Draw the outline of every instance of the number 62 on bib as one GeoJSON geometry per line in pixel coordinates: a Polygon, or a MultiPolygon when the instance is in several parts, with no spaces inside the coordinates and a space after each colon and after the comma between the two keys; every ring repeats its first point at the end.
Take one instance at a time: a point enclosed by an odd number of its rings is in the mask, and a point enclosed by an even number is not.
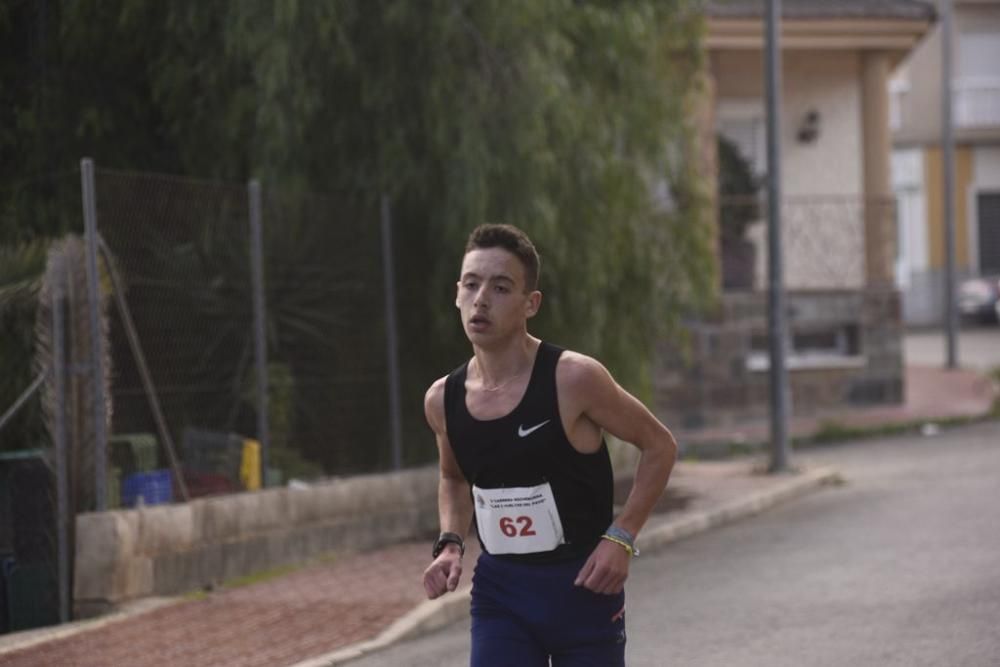
{"type": "Polygon", "coordinates": [[[492,554],[524,554],[550,551],[565,542],[562,526],[550,484],[545,483],[534,487],[512,487],[485,489],[476,486],[472,488],[479,533],[486,550],[492,554]]]}

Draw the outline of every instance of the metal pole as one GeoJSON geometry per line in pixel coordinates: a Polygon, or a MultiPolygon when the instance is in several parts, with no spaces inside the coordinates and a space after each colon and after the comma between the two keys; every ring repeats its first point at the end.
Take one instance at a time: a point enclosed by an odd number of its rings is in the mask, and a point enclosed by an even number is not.
{"type": "Polygon", "coordinates": [[[99,238],[99,247],[112,284],[112,289],[129,345],[136,363],[158,434],[162,441],[183,501],[188,502],[190,498],[181,466],[176,453],[176,448],[167,426],[158,396],[129,307],[124,295],[124,287],[110,252],[103,240],[99,238]]]}
{"type": "Polygon", "coordinates": [[[398,355],[398,334],[393,253],[391,209],[388,196],[383,195],[381,199],[381,230],[387,338],[387,362],[389,373],[389,400],[391,435],[391,455],[392,467],[397,470],[402,468],[402,431],[401,420],[400,375],[398,355]]]}
{"type": "Polygon", "coordinates": [[[940,5],[942,40],[942,119],[941,134],[944,182],[943,211],[945,258],[944,293],[946,342],[946,368],[955,369],[958,365],[957,357],[958,319],[956,306],[955,227],[954,213],[955,187],[954,178],[955,166],[953,126],[952,55],[952,0],[943,0],[940,5]]]}
{"type": "Polygon", "coordinates": [[[769,471],[780,472],[788,468],[789,450],[787,427],[789,408],[788,381],[786,369],[786,329],[783,278],[783,264],[781,235],[781,171],[780,138],[781,68],[780,29],[781,0],[768,0],[766,27],[766,97],[767,119],[768,223],[768,261],[769,267],[768,310],[770,360],[769,368],[770,378],[771,426],[772,453],[769,471]]]}
{"type": "Polygon", "coordinates": [[[258,180],[252,179],[248,186],[250,227],[254,326],[254,345],[257,386],[257,434],[261,449],[260,454],[261,476],[262,486],[267,486],[267,472],[270,460],[270,437],[269,426],[267,349],[264,287],[262,225],[261,221],[262,203],[261,185],[258,180]]]}
{"type": "Polygon", "coordinates": [[[57,274],[51,297],[53,328],[53,364],[50,371],[53,375],[54,403],[56,411],[54,441],[56,474],[58,589],[60,622],[65,623],[70,620],[70,557],[68,533],[70,515],[68,492],[67,440],[65,372],[65,297],[64,288],[65,272],[60,270],[57,274]]]}
{"type": "Polygon", "coordinates": [[[13,418],[42,385],[46,377],[44,372],[37,376],[30,386],[21,394],[4,414],[0,418],[0,431],[13,418]]]}
{"type": "Polygon", "coordinates": [[[83,158],[81,162],[81,175],[86,243],[86,269],[88,284],[88,304],[91,346],[91,362],[90,366],[94,406],[95,472],[96,511],[100,512],[106,510],[107,500],[106,484],[108,455],[107,450],[108,444],[106,419],[107,409],[104,387],[105,370],[102,349],[103,332],[100,327],[99,311],[100,305],[99,280],[97,260],[97,228],[96,195],[93,159],[83,158]]]}

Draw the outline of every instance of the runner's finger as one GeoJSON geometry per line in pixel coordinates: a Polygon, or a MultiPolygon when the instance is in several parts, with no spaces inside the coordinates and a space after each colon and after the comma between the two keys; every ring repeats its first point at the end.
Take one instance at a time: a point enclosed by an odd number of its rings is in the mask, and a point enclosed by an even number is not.
{"type": "Polygon", "coordinates": [[[429,568],[425,573],[424,582],[426,591],[431,599],[438,597],[445,592],[446,582],[444,575],[439,567],[435,565],[429,568]]]}
{"type": "Polygon", "coordinates": [[[451,569],[446,582],[447,591],[452,591],[456,590],[462,571],[462,566],[458,563],[454,563],[451,569]]]}
{"type": "Polygon", "coordinates": [[[595,565],[592,569],[589,575],[584,582],[584,586],[590,590],[599,593],[603,592],[603,590],[608,583],[607,570],[595,565]]]}
{"type": "Polygon", "coordinates": [[[578,586],[582,585],[586,585],[585,583],[591,575],[594,568],[593,556],[591,556],[585,563],[578,574],[573,584],[578,586]]]}

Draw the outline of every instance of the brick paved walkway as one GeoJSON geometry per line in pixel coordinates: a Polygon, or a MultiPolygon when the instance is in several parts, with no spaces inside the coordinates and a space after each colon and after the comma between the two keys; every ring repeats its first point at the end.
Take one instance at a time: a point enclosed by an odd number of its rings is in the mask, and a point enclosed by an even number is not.
{"type": "Polygon", "coordinates": [[[314,565],[270,581],[234,589],[215,592],[203,599],[184,601],[85,632],[0,656],[0,665],[7,667],[87,667],[177,665],[188,667],[217,667],[221,665],[272,667],[286,665],[373,637],[424,599],[420,576],[428,560],[428,545],[424,542],[399,545],[367,554],[352,554],[330,564],[314,565]]]}

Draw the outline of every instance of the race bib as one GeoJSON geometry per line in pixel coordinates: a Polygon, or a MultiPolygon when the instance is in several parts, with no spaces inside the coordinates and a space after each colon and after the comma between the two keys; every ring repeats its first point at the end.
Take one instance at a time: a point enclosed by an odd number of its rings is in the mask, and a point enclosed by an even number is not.
{"type": "Polygon", "coordinates": [[[480,538],[490,554],[525,554],[551,551],[565,542],[563,529],[550,484],[546,483],[533,487],[516,487],[485,489],[473,486],[473,496],[480,538]]]}

